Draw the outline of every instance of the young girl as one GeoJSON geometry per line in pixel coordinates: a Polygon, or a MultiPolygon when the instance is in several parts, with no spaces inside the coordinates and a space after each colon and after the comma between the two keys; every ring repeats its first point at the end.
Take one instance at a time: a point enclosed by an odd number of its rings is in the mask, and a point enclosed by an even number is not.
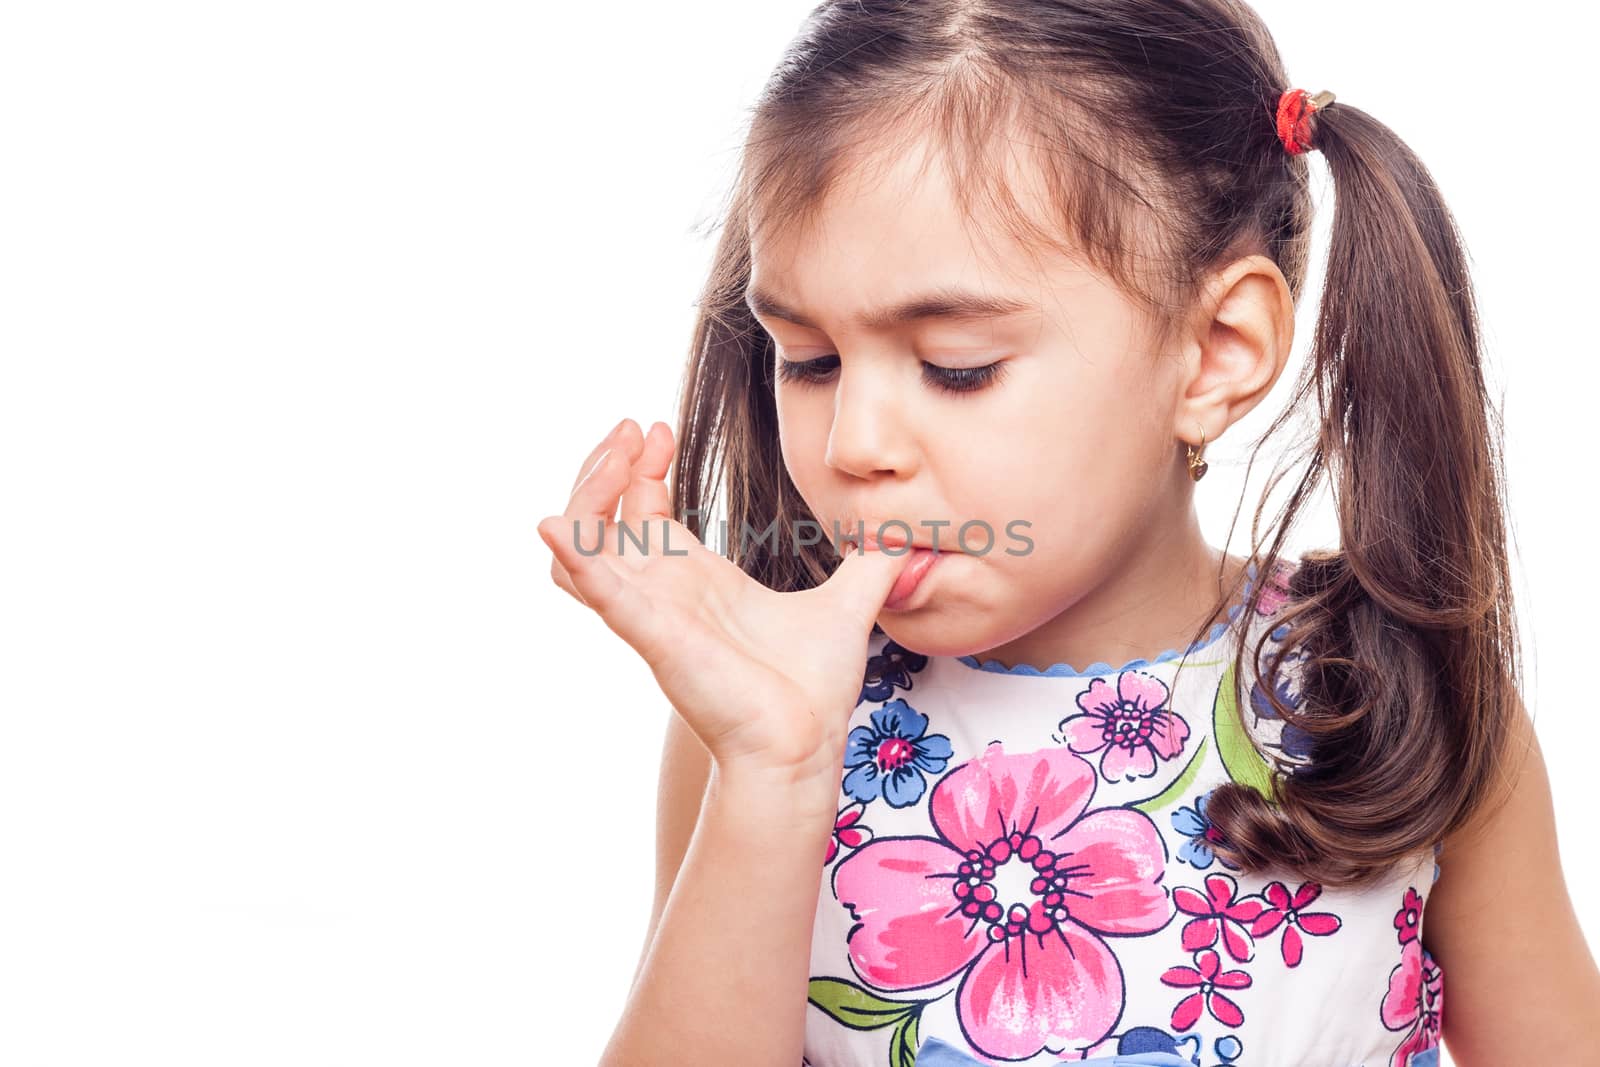
{"type": "Polygon", "coordinates": [[[1562,882],[1545,770],[1519,691],[1497,423],[1485,393],[1472,291],[1451,216],[1422,163],[1366,110],[1291,87],[1270,35],[1236,0],[843,0],[818,6],[760,97],[696,328],[678,429],[624,420],[584,461],[565,513],[540,522],[555,578],[646,660],[673,710],[662,768],[655,909],[635,982],[604,1063],[850,1067],[1055,1063],[1371,1067],[1437,1064],[1441,1037],[1458,1067],[1600,1063],[1600,980],[1562,882]],[[1322,151],[1337,193],[1326,281],[1308,363],[1267,437],[1301,414],[1311,426],[1284,509],[1243,558],[1204,542],[1193,506],[1207,447],[1264,400],[1287,366],[1308,259],[1310,149],[1322,151]],[[1326,474],[1338,509],[1340,545],[1288,558],[1289,533],[1326,474]],[[720,492],[726,522],[703,521],[720,492]]]}

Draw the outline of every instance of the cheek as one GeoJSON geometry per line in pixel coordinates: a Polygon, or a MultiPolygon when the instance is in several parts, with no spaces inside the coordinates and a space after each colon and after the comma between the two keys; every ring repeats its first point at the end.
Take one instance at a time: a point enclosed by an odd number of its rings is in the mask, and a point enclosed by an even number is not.
{"type": "Polygon", "coordinates": [[[1168,454],[1160,428],[1170,420],[1158,410],[1153,394],[1086,391],[1069,384],[1044,383],[1017,394],[1017,401],[988,423],[985,432],[966,436],[941,453],[940,470],[960,472],[948,486],[963,515],[984,520],[993,531],[998,547],[1025,548],[1017,539],[1024,536],[1035,542],[1024,557],[991,552],[988,565],[1022,576],[1037,576],[1042,567],[1058,574],[1071,569],[1071,560],[1106,560],[1150,519],[1152,494],[1165,484],[1168,454]],[[1016,519],[1029,523],[1010,534],[1007,526],[1016,519]]]}
{"type": "Polygon", "coordinates": [[[995,445],[1015,455],[1031,457],[1028,466],[1047,477],[1066,494],[1095,496],[1124,489],[1131,480],[1149,480],[1160,475],[1171,423],[1172,393],[1137,363],[1137,354],[1120,352],[1090,361],[1077,354],[1058,353],[1040,364],[1040,374],[1014,393],[1014,401],[996,424],[995,445]]]}
{"type": "Polygon", "coordinates": [[[780,453],[791,481],[810,505],[812,493],[822,482],[823,470],[830,414],[830,409],[802,391],[780,387],[776,399],[780,453]]]}

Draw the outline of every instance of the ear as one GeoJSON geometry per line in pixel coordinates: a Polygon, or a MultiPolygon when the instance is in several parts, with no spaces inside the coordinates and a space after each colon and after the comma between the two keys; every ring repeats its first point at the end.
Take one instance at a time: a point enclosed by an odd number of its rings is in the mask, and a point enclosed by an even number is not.
{"type": "Polygon", "coordinates": [[[1202,426],[1208,445],[1265,398],[1282,373],[1292,346],[1295,323],[1293,299],[1287,282],[1278,266],[1265,255],[1253,254],[1236,260],[1207,275],[1182,347],[1185,363],[1175,408],[1173,432],[1178,439],[1199,447],[1202,426]]]}

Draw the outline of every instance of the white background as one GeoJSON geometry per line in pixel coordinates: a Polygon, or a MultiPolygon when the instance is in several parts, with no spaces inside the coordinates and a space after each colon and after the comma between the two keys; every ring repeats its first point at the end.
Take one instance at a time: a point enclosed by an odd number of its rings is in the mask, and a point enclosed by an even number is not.
{"type": "MultiPolygon", "coordinates": [[[[593,1063],[619,1013],[649,913],[656,767],[666,708],[646,669],[600,621],[552,586],[535,522],[562,509],[579,461],[621,416],[672,422],[696,296],[747,107],[810,4],[775,0],[540,5],[467,3],[8,4],[0,44],[0,325],[3,500],[0,659],[0,1060],[12,1065],[593,1063]]],[[[1430,166],[1465,230],[1505,410],[1531,702],[1551,770],[1567,878],[1591,945],[1600,946],[1592,796],[1600,736],[1592,689],[1595,342],[1589,84],[1594,17],[1587,6],[1521,5],[1516,14],[1455,4],[1262,0],[1296,86],[1326,88],[1392,125],[1430,166]]],[[[1213,445],[1199,496],[1212,543],[1225,537],[1254,420],[1213,445]]],[[[1315,289],[1302,307],[1300,352],[1315,310],[1315,289]]]]}

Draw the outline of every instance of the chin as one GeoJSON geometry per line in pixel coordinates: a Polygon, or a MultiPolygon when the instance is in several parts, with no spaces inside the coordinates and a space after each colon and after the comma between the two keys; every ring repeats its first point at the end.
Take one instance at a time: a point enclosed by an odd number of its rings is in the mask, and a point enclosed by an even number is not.
{"type": "Polygon", "coordinates": [[[928,656],[955,657],[973,654],[1001,643],[999,636],[992,628],[976,621],[993,615],[966,607],[942,610],[936,602],[913,611],[881,613],[876,621],[888,638],[909,651],[928,656]]]}

